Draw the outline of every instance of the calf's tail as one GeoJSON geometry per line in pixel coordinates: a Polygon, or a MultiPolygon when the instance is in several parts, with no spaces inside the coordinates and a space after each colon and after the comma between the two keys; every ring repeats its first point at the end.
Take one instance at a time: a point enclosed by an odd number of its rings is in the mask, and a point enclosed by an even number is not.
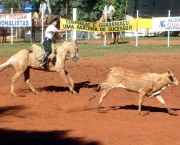
{"type": "Polygon", "coordinates": [[[11,65],[12,65],[13,55],[8,61],[0,65],[0,71],[1,71],[7,67],[11,65]]]}
{"type": "Polygon", "coordinates": [[[89,98],[89,101],[94,98],[95,98],[98,93],[101,89],[106,87],[106,85],[107,81],[104,81],[104,82],[98,85],[97,89],[96,89],[94,94],[89,98]]]}

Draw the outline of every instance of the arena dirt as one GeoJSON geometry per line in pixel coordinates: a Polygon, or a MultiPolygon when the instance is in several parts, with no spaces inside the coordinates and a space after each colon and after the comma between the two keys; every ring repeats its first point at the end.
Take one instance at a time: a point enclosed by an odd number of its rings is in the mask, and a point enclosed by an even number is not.
{"type": "MultiPolygon", "coordinates": [[[[173,145],[180,145],[180,103],[179,86],[171,87],[163,91],[162,95],[169,107],[175,110],[178,116],[169,115],[163,105],[154,98],[145,98],[142,109],[144,112],[149,110],[149,114],[145,116],[139,116],[137,111],[138,107],[138,94],[133,92],[129,92],[123,89],[115,89],[110,92],[102,103],[101,111],[98,113],[96,109],[101,91],[94,100],[88,101],[89,97],[93,94],[95,89],[99,83],[105,80],[109,68],[117,66],[136,71],[145,72],[165,73],[169,68],[180,81],[180,53],[174,52],[161,53],[155,52],[146,53],[127,53],[97,57],[90,57],[80,58],[78,62],[66,61],[66,69],[71,75],[76,85],[75,85],[78,95],[71,94],[59,74],[41,71],[31,70],[31,81],[34,86],[41,93],[36,95],[31,92],[24,82],[24,77],[20,78],[15,85],[15,90],[19,97],[14,97],[10,95],[11,78],[15,73],[14,69],[10,67],[0,72],[0,145],[14,145],[12,144],[30,145],[34,144],[41,145],[116,145],[173,145]]],[[[0,63],[7,61],[8,57],[0,58],[0,63]]]]}

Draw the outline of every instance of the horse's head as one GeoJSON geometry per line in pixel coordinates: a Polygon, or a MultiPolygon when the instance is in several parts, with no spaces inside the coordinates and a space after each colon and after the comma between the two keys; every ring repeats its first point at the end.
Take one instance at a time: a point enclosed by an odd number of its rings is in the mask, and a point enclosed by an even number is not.
{"type": "Polygon", "coordinates": [[[68,50],[71,56],[71,59],[76,62],[77,60],[78,62],[78,45],[76,41],[76,40],[72,42],[69,42],[68,50]]]}
{"type": "Polygon", "coordinates": [[[105,22],[107,18],[107,15],[105,11],[102,11],[102,15],[100,19],[99,18],[98,22],[105,22]]]}
{"type": "Polygon", "coordinates": [[[56,46],[57,48],[57,54],[59,54],[61,56],[65,56],[69,53],[71,57],[72,60],[76,62],[77,60],[78,62],[78,45],[76,41],[71,41],[73,42],[67,42],[61,43],[61,44],[56,46]]]}

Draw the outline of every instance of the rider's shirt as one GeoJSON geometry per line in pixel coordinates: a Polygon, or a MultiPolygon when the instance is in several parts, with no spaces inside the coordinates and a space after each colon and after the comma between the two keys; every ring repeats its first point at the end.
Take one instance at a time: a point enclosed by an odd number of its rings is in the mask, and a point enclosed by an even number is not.
{"type": "Polygon", "coordinates": [[[4,9],[4,5],[2,4],[0,4],[0,13],[3,13],[4,9]]]}
{"type": "Polygon", "coordinates": [[[34,4],[30,2],[31,3],[25,2],[22,7],[25,11],[27,13],[31,12],[35,9],[35,5],[34,4]]]}
{"type": "Polygon", "coordinates": [[[58,29],[53,25],[52,24],[48,26],[45,32],[45,37],[50,38],[52,40],[53,39],[55,34],[58,29]]]}

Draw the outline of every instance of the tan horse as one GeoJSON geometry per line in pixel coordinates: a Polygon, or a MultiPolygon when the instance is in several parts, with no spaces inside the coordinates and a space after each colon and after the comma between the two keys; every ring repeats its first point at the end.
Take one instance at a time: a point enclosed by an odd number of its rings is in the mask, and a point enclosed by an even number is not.
{"type": "MultiPolygon", "coordinates": [[[[104,11],[101,17],[97,22],[100,23],[105,22],[105,14],[104,11]]],[[[105,37],[106,33],[107,32],[100,32],[101,44],[103,44],[103,38],[105,37]]],[[[93,33],[93,38],[97,39],[96,38],[96,32],[93,33]]]]}
{"type": "MultiPolygon", "coordinates": [[[[119,39],[120,37],[121,41],[123,41],[123,37],[121,33],[122,32],[113,32],[114,38],[114,39],[113,43],[116,44],[114,43],[119,43],[119,39]]],[[[96,22],[101,23],[106,21],[104,20],[108,19],[106,18],[107,16],[105,12],[103,11],[101,18],[96,22]]],[[[100,32],[101,40],[101,45],[103,41],[103,40],[105,36],[105,35],[109,37],[107,38],[110,38],[110,36],[108,32],[100,32]]],[[[95,38],[96,40],[97,35],[96,37],[96,32],[93,33],[93,38],[95,38]]],[[[106,42],[107,44],[111,44],[107,41],[106,42]]],[[[117,19],[113,20],[116,21],[117,21],[117,19]]]]}
{"type": "MultiPolygon", "coordinates": [[[[23,49],[25,50],[22,50],[13,55],[8,61],[0,65],[0,71],[9,66],[13,66],[16,72],[14,76],[12,77],[11,88],[11,93],[13,96],[17,96],[15,92],[14,91],[14,85],[17,80],[24,74],[25,81],[26,83],[29,87],[35,94],[40,92],[35,90],[35,89],[30,82],[29,78],[30,76],[30,68],[38,70],[41,70],[40,66],[39,66],[41,62],[34,58],[34,53],[29,52],[27,49],[23,49]]],[[[74,83],[70,75],[66,70],[65,72],[65,60],[68,53],[70,53],[73,61],[77,61],[78,59],[78,45],[76,41],[74,42],[75,41],[71,42],[67,42],[62,44],[57,44],[56,48],[56,56],[54,59],[50,60],[46,63],[45,70],[46,71],[55,72],[59,73],[62,78],[68,86],[70,90],[73,94],[76,94],[76,91],[74,89],[74,83]]]]}

